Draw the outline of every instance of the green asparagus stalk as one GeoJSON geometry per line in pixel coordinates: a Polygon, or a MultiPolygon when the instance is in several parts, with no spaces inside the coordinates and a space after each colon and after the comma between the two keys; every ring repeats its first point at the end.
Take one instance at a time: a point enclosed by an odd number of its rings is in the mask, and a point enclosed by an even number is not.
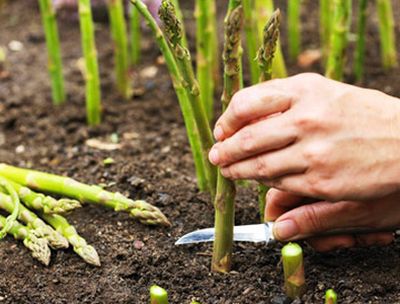
{"type": "Polygon", "coordinates": [[[395,33],[393,13],[392,7],[391,0],[377,0],[377,5],[379,21],[379,25],[381,48],[382,63],[385,69],[396,67],[398,63],[397,59],[397,55],[395,39],[395,33]]]}
{"type": "Polygon", "coordinates": [[[62,104],[65,100],[64,81],[62,63],[60,45],[55,10],[53,9],[52,0],[39,0],[39,5],[40,9],[45,33],[48,55],[48,68],[51,80],[52,90],[52,95],[53,103],[56,105],[62,104]]]}
{"type": "Polygon", "coordinates": [[[92,15],[90,3],[90,0],[79,0],[78,3],[82,45],[85,61],[85,72],[84,74],[86,82],[86,101],[87,121],[90,126],[94,126],[99,124],[101,120],[101,97],[100,88],[99,71],[97,59],[97,53],[95,44],[94,29],[94,25],[92,19],[92,15]]]}
{"type": "Polygon", "coordinates": [[[123,98],[128,99],[131,97],[132,91],[130,85],[130,72],[128,52],[128,43],[126,26],[124,13],[123,0],[108,0],[108,11],[109,15],[111,32],[114,45],[114,52],[115,70],[117,86],[118,90],[123,97],[123,98]]]}
{"type": "Polygon", "coordinates": [[[130,5],[130,32],[131,42],[130,40],[131,46],[131,58],[130,60],[132,65],[134,66],[138,64],[140,60],[141,52],[141,38],[140,19],[140,15],[136,7],[132,5],[131,7],[130,5]]]}
{"type": "Polygon", "coordinates": [[[336,292],[332,289],[328,289],[325,294],[325,304],[337,304],[337,296],[336,292]]]}
{"type": "Polygon", "coordinates": [[[169,43],[179,69],[185,81],[184,86],[190,103],[197,128],[199,133],[202,151],[202,158],[209,190],[213,198],[215,196],[216,178],[216,168],[208,161],[208,153],[214,143],[212,133],[204,107],[200,97],[200,93],[199,86],[195,77],[191,63],[190,52],[182,44],[182,38],[183,34],[180,21],[176,17],[173,6],[169,0],[163,0],[159,10],[160,17],[164,24],[165,35],[169,43]]]}
{"type": "Polygon", "coordinates": [[[151,225],[157,225],[170,226],[171,224],[159,209],[142,200],[133,201],[119,193],[113,193],[105,190],[98,186],[84,184],[70,178],[42,172],[14,167],[4,164],[0,164],[0,175],[29,188],[43,192],[48,192],[71,198],[76,199],[82,202],[97,204],[119,211],[127,212],[134,218],[144,224],[151,225]]]}
{"type": "Polygon", "coordinates": [[[300,20],[301,6],[301,0],[288,0],[288,14],[287,18],[288,26],[288,44],[289,56],[292,60],[296,60],[300,52],[301,46],[301,24],[300,20]]]}
{"type": "Polygon", "coordinates": [[[244,23],[244,27],[246,35],[247,50],[248,60],[250,67],[250,71],[252,84],[256,84],[259,80],[260,72],[259,67],[256,60],[258,46],[260,45],[258,33],[255,2],[254,0],[243,0],[244,23]]]}
{"type": "Polygon", "coordinates": [[[210,121],[213,119],[214,94],[215,85],[213,77],[213,59],[215,52],[213,43],[212,42],[212,37],[214,29],[213,26],[211,12],[214,0],[196,0],[195,5],[196,27],[196,39],[197,59],[196,57],[197,65],[197,77],[199,81],[200,91],[200,96],[207,116],[210,121]]]}
{"type": "MultiPolygon", "coordinates": [[[[234,213],[235,185],[233,181],[224,178],[219,169],[217,183],[217,192],[214,203],[215,213],[215,238],[213,250],[212,265],[212,271],[221,272],[230,272],[232,254],[233,240],[234,213]]],[[[243,10],[240,0],[230,0],[227,14],[225,20],[223,62],[224,60],[224,87],[223,94],[221,99],[222,103],[223,111],[227,108],[233,96],[240,88],[240,76],[241,32],[243,24],[243,10]]]]}
{"type": "MultiPolygon", "coordinates": [[[[18,216],[18,220],[26,224],[30,229],[35,230],[36,235],[40,237],[45,238],[48,242],[51,248],[56,249],[68,248],[68,242],[62,235],[55,231],[49,226],[46,224],[34,213],[21,204],[19,208],[18,216]]],[[[13,201],[11,197],[0,191],[0,208],[10,213],[15,212],[13,201]]]]}
{"type": "Polygon", "coordinates": [[[171,2],[174,7],[176,17],[180,22],[181,26],[182,38],[182,46],[186,48],[188,48],[188,44],[186,34],[185,34],[186,32],[183,14],[181,9],[180,7],[179,0],[171,0],[171,2]]]}
{"type": "MultiPolygon", "coordinates": [[[[32,230],[16,221],[15,221],[12,226],[8,233],[13,236],[16,240],[22,240],[24,245],[31,251],[32,257],[36,259],[43,264],[47,266],[49,265],[50,261],[51,254],[50,250],[48,246],[48,242],[46,239],[38,237],[35,232],[35,230],[32,230]]],[[[3,227],[6,225],[6,218],[0,215],[0,226],[3,227]]]]}
{"type": "Polygon", "coordinates": [[[87,244],[86,240],[79,235],[74,227],[75,226],[70,225],[67,220],[63,217],[59,215],[55,214],[41,214],[41,217],[49,224],[58,232],[65,237],[72,246],[74,251],[87,263],[96,266],[100,266],[100,260],[98,255],[95,249],[91,246],[87,244]]]}
{"type": "Polygon", "coordinates": [[[9,181],[1,177],[0,178],[0,189],[4,191],[9,194],[10,215],[7,217],[2,229],[0,231],[0,239],[4,238],[7,233],[11,228],[13,224],[16,220],[21,209],[21,206],[20,201],[18,195],[16,191],[9,182],[9,181]]]}
{"type": "MultiPolygon", "coordinates": [[[[278,8],[272,15],[264,28],[263,35],[263,41],[257,56],[259,68],[261,72],[259,82],[263,82],[272,79],[272,64],[279,36],[280,12],[278,8]]],[[[259,186],[258,195],[260,218],[261,222],[264,222],[264,213],[266,202],[266,195],[269,188],[267,186],[260,183],[259,186]]]]}
{"type": "Polygon", "coordinates": [[[355,52],[355,58],[354,67],[356,79],[357,81],[361,81],[363,76],[364,69],[365,45],[366,23],[366,19],[367,15],[366,12],[368,0],[359,0],[358,18],[357,31],[357,40],[355,52]]]}
{"type": "Polygon", "coordinates": [[[330,50],[327,62],[326,73],[326,77],[336,80],[340,81],[343,77],[344,61],[345,63],[344,57],[347,44],[347,36],[349,31],[351,20],[351,16],[352,0],[334,0],[335,7],[333,21],[333,25],[331,37],[330,42],[330,50]]]}
{"type": "Polygon", "coordinates": [[[320,35],[321,47],[324,60],[326,61],[327,58],[330,50],[330,40],[333,22],[332,24],[332,18],[334,11],[334,1],[330,0],[320,0],[319,3],[320,12],[319,10],[320,18],[320,35]]]}
{"type": "Polygon", "coordinates": [[[212,71],[213,78],[214,82],[214,87],[218,87],[221,82],[220,59],[220,51],[218,35],[219,31],[218,30],[217,13],[217,9],[216,0],[208,0],[209,5],[208,10],[210,21],[209,21],[212,26],[210,33],[210,46],[213,51],[211,55],[212,71]]]}
{"type": "Polygon", "coordinates": [[[157,286],[158,285],[153,285],[150,289],[150,304],[168,304],[168,294],[166,290],[161,287],[157,286]]]}
{"type": "Polygon", "coordinates": [[[141,0],[131,0],[131,3],[136,7],[147,23],[151,30],[165,59],[180,106],[182,112],[185,125],[194,160],[198,185],[200,190],[203,191],[207,189],[207,182],[202,155],[202,149],[200,137],[188,96],[185,89],[185,82],[177,65],[176,61],[167,41],[157,23],[151,15],[146,6],[141,0]]]}
{"type": "MultiPolygon", "coordinates": [[[[270,17],[273,14],[274,10],[273,0],[256,0],[256,11],[258,15],[257,21],[258,25],[259,37],[259,41],[262,41],[263,37],[263,29],[266,22],[270,17]]],[[[285,64],[281,48],[281,45],[279,39],[278,42],[275,57],[272,68],[273,70],[273,78],[282,78],[287,77],[287,73],[285,64]]]]}
{"type": "Polygon", "coordinates": [[[20,199],[28,208],[36,210],[41,211],[46,214],[60,214],[68,212],[81,207],[81,205],[79,201],[71,199],[60,199],[58,200],[50,196],[47,196],[41,193],[37,193],[28,188],[21,185],[10,180],[8,180],[17,193],[20,199]]]}
{"type": "Polygon", "coordinates": [[[281,252],[284,272],[285,284],[285,290],[286,294],[290,299],[294,299],[301,296],[305,291],[305,283],[304,272],[303,255],[302,248],[298,244],[294,243],[289,243],[283,247],[281,252]]]}

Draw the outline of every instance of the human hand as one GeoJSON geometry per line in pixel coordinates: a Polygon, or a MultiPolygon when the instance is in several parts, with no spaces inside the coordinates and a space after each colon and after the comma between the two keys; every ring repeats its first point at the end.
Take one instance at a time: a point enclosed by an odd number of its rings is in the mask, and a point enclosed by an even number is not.
{"type": "Polygon", "coordinates": [[[209,156],[211,162],[221,167],[221,172],[225,177],[233,179],[255,179],[275,188],[308,197],[317,197],[328,201],[351,200],[363,200],[381,197],[400,190],[400,103],[398,99],[374,90],[364,89],[334,81],[315,74],[302,74],[292,77],[274,80],[242,90],[235,95],[227,110],[216,123],[214,134],[218,142],[211,150],[209,156]]]}
{"type": "Polygon", "coordinates": [[[323,201],[317,201],[313,203],[305,203],[303,197],[298,196],[275,189],[270,189],[267,195],[267,203],[265,211],[266,221],[275,221],[274,230],[274,234],[275,238],[281,241],[287,241],[307,238],[305,239],[312,247],[318,251],[325,251],[356,246],[386,245],[392,242],[394,238],[392,233],[383,232],[360,235],[346,235],[323,237],[312,237],[312,236],[329,230],[359,227],[362,228],[391,228],[400,226],[400,193],[396,193],[380,199],[369,201],[342,201],[334,203],[323,201]]]}

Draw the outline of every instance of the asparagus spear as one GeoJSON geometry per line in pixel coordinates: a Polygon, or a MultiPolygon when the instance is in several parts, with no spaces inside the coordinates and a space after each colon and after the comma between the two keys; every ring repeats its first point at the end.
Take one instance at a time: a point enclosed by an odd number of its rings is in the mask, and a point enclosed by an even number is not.
{"type": "Polygon", "coordinates": [[[379,26],[381,45],[381,51],[382,61],[384,68],[392,68],[397,66],[397,55],[395,39],[395,32],[393,14],[391,0],[377,0],[377,5],[379,21],[379,26]]]}
{"type": "Polygon", "coordinates": [[[260,45],[258,33],[256,13],[255,0],[243,0],[244,25],[246,37],[248,60],[250,67],[251,78],[252,84],[258,83],[260,75],[260,71],[256,59],[258,46],[260,45]]]}
{"type": "MultiPolygon", "coordinates": [[[[217,183],[217,192],[214,203],[215,213],[215,237],[212,261],[212,270],[219,272],[230,272],[231,263],[233,240],[234,212],[235,186],[234,182],[224,178],[219,169],[217,183]]],[[[222,98],[222,102],[223,112],[226,109],[233,96],[240,88],[240,76],[241,32],[243,24],[243,10],[240,0],[230,0],[227,15],[225,19],[224,48],[223,56],[224,64],[224,88],[222,98]]]]}
{"type": "Polygon", "coordinates": [[[354,68],[357,81],[361,81],[363,74],[364,68],[365,46],[365,41],[366,19],[366,12],[368,1],[366,0],[359,0],[358,18],[357,31],[357,40],[355,52],[355,57],[354,68]]]}
{"type": "Polygon", "coordinates": [[[176,17],[180,22],[181,26],[182,38],[182,46],[185,46],[183,47],[188,48],[188,44],[186,35],[185,34],[186,32],[184,23],[184,19],[182,11],[180,7],[179,0],[171,0],[171,2],[173,6],[175,11],[176,17]]]}
{"type": "Polygon", "coordinates": [[[90,3],[90,0],[78,0],[79,13],[79,17],[81,33],[82,46],[85,59],[85,69],[86,91],[86,101],[87,121],[90,126],[94,126],[99,124],[101,120],[101,97],[100,88],[99,71],[97,59],[97,53],[95,43],[94,28],[90,3]]]}
{"type": "Polygon", "coordinates": [[[288,43],[289,55],[292,60],[296,60],[300,52],[301,36],[300,28],[301,26],[300,20],[301,0],[288,0],[288,13],[287,17],[288,23],[288,43]]]}
{"type": "Polygon", "coordinates": [[[140,59],[141,51],[141,40],[140,19],[140,15],[136,7],[132,5],[130,11],[130,32],[131,42],[131,64],[133,65],[137,65],[140,59]]]}
{"type": "Polygon", "coordinates": [[[198,129],[195,121],[194,116],[184,85],[185,81],[182,76],[171,50],[161,30],[143,2],[139,0],[131,0],[131,2],[138,10],[144,18],[152,31],[154,36],[165,59],[180,106],[182,112],[185,125],[194,160],[198,184],[199,187],[202,191],[207,189],[207,181],[205,175],[205,169],[203,164],[201,142],[198,129]]]}
{"type": "MultiPolygon", "coordinates": [[[[37,236],[35,230],[32,230],[16,221],[15,221],[12,226],[8,233],[12,235],[16,240],[22,240],[24,245],[31,251],[32,257],[36,259],[43,264],[49,266],[51,253],[46,239],[37,236]]],[[[0,215],[0,226],[3,227],[6,225],[6,218],[0,215]]]]}
{"type": "Polygon", "coordinates": [[[65,237],[72,246],[74,251],[87,263],[96,266],[100,266],[100,260],[98,255],[96,251],[92,246],[88,245],[84,238],[79,235],[74,227],[75,226],[70,225],[67,220],[63,217],[59,215],[55,214],[41,214],[41,217],[48,223],[58,232],[65,237]]]}
{"type": "Polygon", "coordinates": [[[45,34],[47,46],[48,56],[48,68],[50,75],[52,87],[52,95],[53,103],[56,105],[62,104],[65,100],[64,82],[62,64],[60,45],[58,33],[58,29],[56,21],[56,16],[55,11],[53,7],[52,0],[39,0],[39,5],[41,13],[45,34]]]}
{"type": "MultiPolygon", "coordinates": [[[[62,235],[55,231],[49,226],[46,224],[34,213],[21,204],[19,208],[18,216],[18,220],[24,222],[30,229],[35,230],[36,235],[46,239],[51,247],[54,249],[68,248],[68,242],[62,235]]],[[[11,196],[7,195],[0,191],[0,208],[10,213],[15,212],[14,204],[13,204],[11,196]]]]}
{"type": "MultiPolygon", "coordinates": [[[[259,82],[263,82],[272,79],[272,64],[279,36],[280,14],[279,8],[272,15],[264,28],[263,34],[263,40],[262,45],[259,50],[257,56],[259,67],[261,72],[259,82]]],[[[259,204],[259,209],[261,222],[264,222],[264,213],[266,202],[266,194],[269,188],[263,184],[259,184],[259,192],[258,196],[259,204]]]]}
{"type": "Polygon", "coordinates": [[[337,296],[336,292],[332,289],[328,289],[325,294],[325,304],[337,304],[337,296]]]}
{"type": "Polygon", "coordinates": [[[157,286],[158,285],[153,285],[150,289],[150,304],[168,304],[168,294],[166,290],[161,287],[157,286]]]}
{"type": "Polygon", "coordinates": [[[58,200],[50,196],[47,196],[41,193],[37,193],[28,188],[21,185],[10,180],[8,181],[16,191],[19,197],[24,203],[27,207],[32,209],[41,211],[47,214],[57,213],[58,214],[65,213],[70,211],[82,207],[79,201],[71,199],[60,199],[58,200]]]}
{"type": "Polygon", "coordinates": [[[350,26],[351,20],[351,12],[352,0],[335,0],[335,8],[334,13],[332,33],[330,41],[330,50],[326,70],[326,77],[336,80],[342,80],[343,76],[344,62],[344,57],[347,44],[347,37],[350,26]]]}
{"type": "Polygon", "coordinates": [[[9,182],[5,179],[1,177],[0,178],[0,194],[3,187],[3,191],[7,192],[9,195],[9,203],[11,211],[9,211],[10,215],[6,218],[6,221],[3,227],[0,231],[0,239],[4,238],[6,234],[11,228],[13,224],[16,220],[21,209],[21,206],[20,201],[18,195],[15,190],[9,182]]]}
{"type": "Polygon", "coordinates": [[[319,5],[320,11],[319,9],[320,17],[320,39],[322,47],[322,51],[325,62],[327,58],[329,53],[330,47],[330,40],[332,28],[332,23],[333,7],[334,1],[330,0],[321,0],[319,1],[319,5]]]}
{"type": "Polygon", "coordinates": [[[119,211],[123,211],[128,213],[134,218],[144,224],[170,226],[170,222],[166,218],[159,209],[142,200],[133,201],[119,193],[113,193],[105,190],[98,186],[84,184],[70,178],[42,172],[14,167],[4,164],[0,164],[0,175],[1,175],[22,185],[39,191],[52,193],[76,199],[82,202],[97,204],[119,211]]]}
{"type": "Polygon", "coordinates": [[[195,78],[188,49],[183,46],[182,39],[183,34],[180,21],[176,17],[175,11],[173,6],[169,0],[163,0],[159,12],[160,17],[164,24],[165,35],[170,44],[179,69],[185,81],[184,87],[185,87],[192,109],[193,114],[199,133],[202,151],[202,158],[209,190],[213,198],[214,197],[216,184],[216,168],[208,161],[208,154],[214,142],[211,129],[200,96],[199,86],[195,78]]]}
{"type": "Polygon", "coordinates": [[[281,252],[284,271],[285,285],[285,291],[287,296],[292,299],[299,297],[304,293],[305,289],[304,267],[303,260],[303,255],[302,248],[296,243],[289,243],[283,247],[281,252]]]}

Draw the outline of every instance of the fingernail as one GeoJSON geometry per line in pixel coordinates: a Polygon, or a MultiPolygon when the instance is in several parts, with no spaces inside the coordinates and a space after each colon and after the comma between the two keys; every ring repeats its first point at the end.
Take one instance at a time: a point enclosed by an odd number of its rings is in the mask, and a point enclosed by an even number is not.
{"type": "Polygon", "coordinates": [[[214,136],[217,141],[221,141],[223,139],[224,133],[222,128],[220,127],[222,126],[217,125],[214,130],[214,136]]]}
{"type": "Polygon", "coordinates": [[[298,235],[299,231],[297,224],[292,220],[283,220],[283,221],[275,223],[273,231],[274,234],[277,239],[282,241],[289,240],[293,238],[297,235],[298,235]]]}
{"type": "Polygon", "coordinates": [[[219,161],[219,156],[218,149],[214,148],[213,147],[209,153],[209,159],[212,164],[217,165],[219,161]]]}

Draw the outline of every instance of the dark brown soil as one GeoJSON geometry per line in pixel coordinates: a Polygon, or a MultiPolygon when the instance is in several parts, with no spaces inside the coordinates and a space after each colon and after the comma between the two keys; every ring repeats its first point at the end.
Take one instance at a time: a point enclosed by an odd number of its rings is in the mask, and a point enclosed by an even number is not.
{"type": "MultiPolygon", "coordinates": [[[[115,92],[113,83],[112,50],[107,25],[98,25],[97,30],[104,110],[104,123],[98,128],[85,127],[84,84],[76,62],[81,55],[78,25],[64,21],[61,26],[63,55],[67,84],[68,100],[65,106],[54,108],[51,104],[44,38],[35,1],[19,1],[13,0],[0,9],[0,46],[7,46],[11,40],[21,41],[25,47],[21,52],[8,52],[6,69],[10,72],[10,79],[0,79],[0,161],[66,175],[90,183],[104,183],[135,198],[143,198],[161,208],[174,224],[170,229],[143,226],[126,216],[95,206],[87,206],[67,216],[83,237],[98,250],[102,263],[100,269],[87,265],[71,250],[53,252],[51,266],[45,267],[34,261],[22,244],[7,237],[0,245],[0,303],[148,303],[148,289],[153,284],[158,284],[169,290],[171,303],[189,303],[192,298],[204,303],[283,303],[281,267],[279,263],[279,245],[269,247],[241,244],[235,246],[233,271],[228,276],[209,272],[211,245],[175,247],[173,242],[184,233],[213,225],[213,209],[206,195],[200,194],[196,188],[193,166],[179,109],[165,67],[156,64],[159,52],[149,36],[144,41],[145,48],[143,61],[137,69],[134,86],[145,90],[144,94],[129,102],[122,101],[115,92]],[[122,142],[122,149],[108,152],[88,147],[84,142],[90,138],[109,139],[112,134],[117,134],[122,142]],[[154,64],[159,70],[155,78],[147,79],[140,72],[154,64]],[[102,160],[111,156],[116,163],[105,167],[102,160]],[[144,242],[143,248],[135,249],[134,240],[144,242]]],[[[305,254],[308,289],[301,302],[322,304],[324,291],[332,287],[339,293],[340,303],[400,303],[400,285],[398,280],[400,271],[400,242],[384,248],[353,249],[320,255],[307,248],[305,254]]],[[[383,73],[379,60],[379,48],[375,13],[369,20],[366,74],[365,86],[379,89],[400,97],[400,70],[383,73]]],[[[258,220],[256,196],[252,188],[241,188],[238,194],[236,224],[253,223],[258,220]]],[[[304,12],[304,48],[318,47],[318,18],[315,2],[308,0],[304,12]]],[[[400,5],[396,5],[397,30],[399,30],[400,5]]],[[[290,64],[290,74],[301,71],[294,64],[290,64]]],[[[322,71],[317,65],[313,70],[322,71]]]]}

